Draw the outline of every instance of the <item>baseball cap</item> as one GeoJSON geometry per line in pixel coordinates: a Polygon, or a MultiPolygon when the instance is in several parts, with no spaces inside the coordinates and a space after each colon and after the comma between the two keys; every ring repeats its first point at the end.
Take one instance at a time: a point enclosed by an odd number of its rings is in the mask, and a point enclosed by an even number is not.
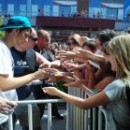
{"type": "Polygon", "coordinates": [[[31,24],[28,18],[24,16],[13,16],[9,18],[7,25],[5,25],[5,26],[0,28],[1,31],[5,31],[6,29],[10,29],[23,28],[31,28],[31,24]]]}

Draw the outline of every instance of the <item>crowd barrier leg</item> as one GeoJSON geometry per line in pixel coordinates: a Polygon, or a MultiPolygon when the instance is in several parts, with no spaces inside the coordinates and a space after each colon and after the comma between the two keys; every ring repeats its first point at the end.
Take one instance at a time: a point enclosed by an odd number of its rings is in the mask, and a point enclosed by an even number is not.
{"type": "Polygon", "coordinates": [[[52,104],[50,103],[48,103],[48,130],[52,130],[52,112],[51,108],[52,104]]]}
{"type": "Polygon", "coordinates": [[[11,115],[10,113],[8,122],[9,130],[13,130],[13,124],[12,113],[11,115]]]}
{"type": "Polygon", "coordinates": [[[33,121],[32,118],[33,120],[32,109],[32,104],[28,104],[28,118],[29,126],[29,130],[33,130],[33,121]]]}

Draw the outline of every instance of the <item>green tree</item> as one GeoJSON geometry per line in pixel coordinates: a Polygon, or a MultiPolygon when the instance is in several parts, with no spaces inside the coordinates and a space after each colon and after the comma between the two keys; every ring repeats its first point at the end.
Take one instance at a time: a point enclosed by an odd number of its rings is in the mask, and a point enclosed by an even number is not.
{"type": "MultiPolygon", "coordinates": [[[[4,16],[0,16],[0,26],[2,26],[4,21],[4,16]]],[[[5,33],[2,31],[0,31],[0,39],[2,39],[3,38],[5,33]]]]}

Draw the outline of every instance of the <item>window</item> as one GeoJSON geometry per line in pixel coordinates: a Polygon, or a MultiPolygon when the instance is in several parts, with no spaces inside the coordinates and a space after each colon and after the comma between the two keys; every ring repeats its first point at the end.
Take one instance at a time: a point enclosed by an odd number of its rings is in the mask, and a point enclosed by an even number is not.
{"type": "Polygon", "coordinates": [[[123,15],[123,9],[118,9],[118,19],[123,20],[124,16],[123,15]]]}
{"type": "Polygon", "coordinates": [[[44,10],[43,14],[46,16],[50,16],[50,6],[48,5],[44,5],[44,9],[43,12],[44,10]]]}
{"type": "Polygon", "coordinates": [[[32,5],[32,16],[37,16],[38,14],[38,5],[32,5]]]}
{"type": "Polygon", "coordinates": [[[53,16],[59,16],[59,6],[58,5],[54,5],[53,8],[53,16]]]}
{"type": "Polygon", "coordinates": [[[7,14],[12,15],[14,15],[14,4],[8,4],[7,9],[7,14]]]}
{"type": "Polygon", "coordinates": [[[61,4],[60,9],[60,16],[70,16],[71,14],[71,7],[69,6],[64,6],[66,5],[62,6],[61,4]]]}
{"type": "Polygon", "coordinates": [[[19,11],[20,10],[19,14],[22,15],[26,16],[26,10],[27,12],[26,7],[26,5],[25,4],[21,4],[20,7],[19,11]]]}
{"type": "Polygon", "coordinates": [[[77,7],[75,6],[71,6],[71,16],[72,16],[76,13],[77,9],[77,7]]]}

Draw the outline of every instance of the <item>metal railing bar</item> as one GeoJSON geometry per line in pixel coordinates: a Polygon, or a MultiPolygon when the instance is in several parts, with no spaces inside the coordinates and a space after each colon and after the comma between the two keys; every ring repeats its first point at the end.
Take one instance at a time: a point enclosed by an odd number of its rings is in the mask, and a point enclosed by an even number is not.
{"type": "Polygon", "coordinates": [[[50,99],[46,100],[45,99],[41,100],[28,100],[24,101],[26,100],[22,101],[14,101],[15,103],[20,104],[28,104],[41,103],[54,103],[65,102],[63,100],[59,99],[50,99]]]}
{"type": "Polygon", "coordinates": [[[92,122],[93,127],[92,125],[93,129],[91,130],[96,130],[96,117],[95,119],[96,115],[96,108],[92,108],[93,113],[92,120],[93,124],[92,122]]]}
{"type": "Polygon", "coordinates": [[[52,130],[52,117],[51,114],[52,116],[52,112],[51,108],[52,104],[50,103],[48,103],[48,130],[52,130]]]}
{"type": "Polygon", "coordinates": [[[33,122],[32,118],[33,120],[32,108],[32,104],[28,104],[28,121],[29,125],[28,123],[29,127],[29,130],[33,130],[33,122]]]}
{"type": "Polygon", "coordinates": [[[68,124],[69,120],[69,116],[68,118],[69,112],[69,104],[67,104],[67,108],[66,121],[66,130],[69,130],[69,122],[68,124]]]}
{"type": "MultiPolygon", "coordinates": [[[[28,119],[29,125],[28,123],[29,127],[29,130],[33,130],[33,121],[32,118],[33,120],[32,108],[32,104],[37,103],[47,103],[48,105],[48,130],[52,130],[52,112],[51,107],[52,103],[58,103],[62,102],[60,103],[65,102],[63,100],[59,99],[45,99],[47,100],[43,99],[45,100],[28,100],[24,101],[26,100],[22,101],[13,101],[16,102],[19,106],[19,104],[23,105],[21,104],[27,104],[28,106],[28,119]]],[[[9,117],[8,122],[9,130],[13,130],[13,125],[12,114],[10,114],[9,117]]],[[[66,122],[68,122],[67,119],[66,122]]],[[[68,130],[67,128],[66,130],[68,130]]]]}
{"type": "Polygon", "coordinates": [[[9,128],[9,130],[13,130],[13,123],[12,114],[9,114],[8,124],[9,128]]]}

